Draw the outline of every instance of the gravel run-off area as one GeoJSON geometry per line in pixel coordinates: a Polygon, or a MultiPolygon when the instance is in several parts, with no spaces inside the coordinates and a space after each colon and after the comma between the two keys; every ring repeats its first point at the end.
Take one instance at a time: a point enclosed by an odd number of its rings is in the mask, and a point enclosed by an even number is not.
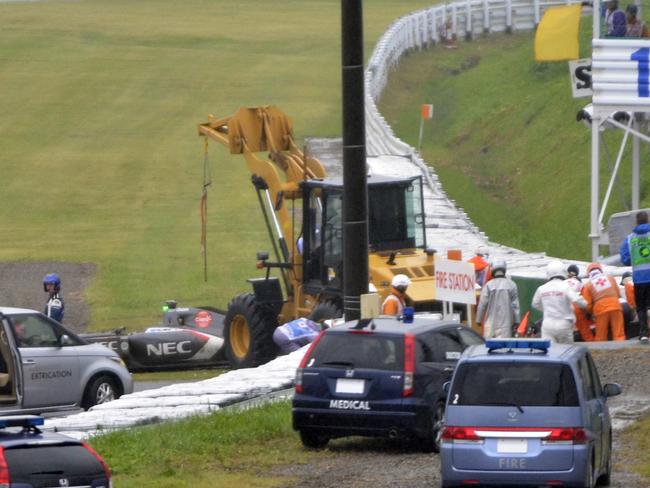
{"type": "Polygon", "coordinates": [[[50,262],[35,262],[31,263],[13,262],[0,262],[0,306],[15,307],[33,309],[40,311],[44,310],[48,295],[44,291],[42,281],[45,275],[49,273],[56,273],[60,276],[62,283],[61,291],[65,304],[64,324],[76,332],[84,332],[87,327],[89,319],[89,309],[85,295],[85,290],[89,285],[96,271],[96,265],[89,263],[50,262]]]}

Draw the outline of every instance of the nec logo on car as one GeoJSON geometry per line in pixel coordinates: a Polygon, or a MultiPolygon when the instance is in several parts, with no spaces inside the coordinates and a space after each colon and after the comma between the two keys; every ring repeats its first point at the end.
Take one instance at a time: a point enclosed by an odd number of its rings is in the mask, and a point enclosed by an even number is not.
{"type": "Polygon", "coordinates": [[[182,341],[177,343],[173,342],[169,342],[158,344],[147,344],[146,346],[147,356],[160,356],[173,355],[181,353],[192,353],[191,341],[182,341]]]}
{"type": "Polygon", "coordinates": [[[370,410],[369,403],[368,401],[362,401],[340,400],[330,400],[329,408],[341,409],[362,410],[370,410]]]}

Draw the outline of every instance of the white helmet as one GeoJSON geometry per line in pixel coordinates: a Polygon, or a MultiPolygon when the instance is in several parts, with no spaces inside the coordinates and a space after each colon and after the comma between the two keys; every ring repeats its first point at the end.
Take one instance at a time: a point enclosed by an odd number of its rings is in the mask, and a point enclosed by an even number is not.
{"type": "Polygon", "coordinates": [[[498,270],[502,270],[505,274],[506,268],[507,270],[507,265],[504,259],[500,258],[496,258],[492,261],[491,265],[492,275],[493,273],[498,270]]]}
{"type": "Polygon", "coordinates": [[[475,254],[481,256],[488,256],[489,254],[489,250],[487,246],[482,244],[476,247],[475,254]]]}
{"type": "Polygon", "coordinates": [[[562,262],[557,260],[553,260],[547,264],[546,273],[547,279],[551,279],[555,277],[560,277],[564,279],[567,277],[567,272],[562,262]]]}
{"type": "Polygon", "coordinates": [[[403,274],[396,274],[392,279],[391,283],[392,287],[398,288],[399,289],[401,288],[406,289],[411,283],[411,281],[408,276],[407,276],[403,274]]]}

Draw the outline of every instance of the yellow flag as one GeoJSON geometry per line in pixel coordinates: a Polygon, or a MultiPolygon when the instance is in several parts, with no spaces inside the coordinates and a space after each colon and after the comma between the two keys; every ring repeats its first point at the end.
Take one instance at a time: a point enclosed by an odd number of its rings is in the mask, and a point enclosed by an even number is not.
{"type": "Polygon", "coordinates": [[[550,8],[546,11],[537,28],[534,45],[536,61],[555,61],[579,59],[579,42],[578,38],[581,8],[581,4],[570,5],[550,8]]]}

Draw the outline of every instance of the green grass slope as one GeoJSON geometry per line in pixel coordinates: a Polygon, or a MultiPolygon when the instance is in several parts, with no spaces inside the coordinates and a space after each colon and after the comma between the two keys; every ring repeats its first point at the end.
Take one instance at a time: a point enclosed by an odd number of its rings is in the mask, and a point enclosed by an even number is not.
{"type": "MultiPolygon", "coordinates": [[[[340,135],[340,1],[330,0],[269,2],[264,0],[139,0],[60,0],[43,2],[0,3],[0,107],[0,163],[1,185],[0,226],[3,230],[0,261],[64,261],[97,263],[99,273],[89,291],[93,329],[121,324],[140,328],[159,321],[161,301],[172,297],[186,304],[225,306],[231,296],[248,288],[245,278],[260,275],[255,268],[255,251],[270,248],[242,156],[231,157],[223,147],[211,143],[210,158],[213,180],[209,200],[208,236],[209,282],[204,284],[199,242],[199,206],[203,169],[203,146],[195,127],[211,113],[223,117],[242,106],[277,104],[294,119],[297,137],[340,135]]],[[[430,4],[422,0],[366,0],[365,7],[366,56],[385,29],[396,17],[430,4]]]]}
{"type": "MultiPolygon", "coordinates": [[[[576,114],[590,99],[573,99],[567,62],[539,63],[534,62],[532,33],[490,35],[469,43],[459,42],[455,50],[439,46],[407,56],[391,77],[380,104],[380,109],[399,137],[417,147],[420,103],[434,103],[434,120],[426,123],[421,154],[440,176],[444,189],[492,240],[530,251],[544,251],[554,256],[589,259],[591,253],[589,240],[590,170],[590,130],[576,120],[576,114]]],[[[608,208],[608,213],[624,210],[623,202],[629,197],[631,159],[627,157],[619,175],[620,186],[615,187],[608,208]]],[[[590,57],[590,18],[584,18],[581,28],[582,57],[590,57]]],[[[615,159],[620,133],[604,133],[604,149],[615,159]]],[[[609,167],[604,156],[601,164],[602,200],[608,181],[609,167]]],[[[641,184],[642,192],[648,181],[646,174],[641,184]]],[[[650,203],[644,192],[641,197],[646,204],[650,203]]]]}

